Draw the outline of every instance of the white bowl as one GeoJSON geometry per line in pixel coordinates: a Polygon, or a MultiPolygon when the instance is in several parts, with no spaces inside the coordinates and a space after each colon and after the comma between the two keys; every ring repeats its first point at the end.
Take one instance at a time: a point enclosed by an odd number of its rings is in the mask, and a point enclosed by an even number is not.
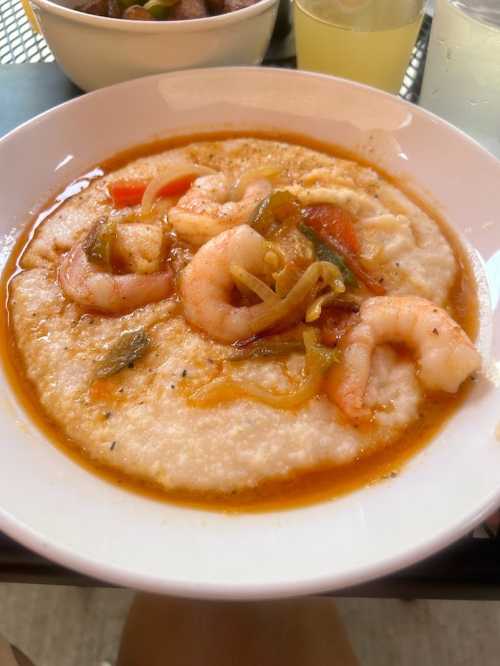
{"type": "Polygon", "coordinates": [[[71,9],[84,0],[63,0],[59,3],[48,0],[30,0],[44,36],[53,52],[58,63],[68,77],[82,89],[87,91],[147,75],[190,68],[227,65],[257,65],[261,63],[269,44],[276,17],[279,0],[261,0],[256,4],[232,13],[199,19],[176,21],[143,21],[114,19],[87,14],[71,9]]]}
{"type": "MultiPolygon", "coordinates": [[[[490,364],[492,380],[479,380],[465,405],[452,417],[439,435],[404,467],[400,475],[335,500],[283,512],[230,515],[175,506],[132,494],[86,471],[46,440],[19,406],[5,376],[0,372],[0,425],[2,436],[0,475],[0,529],[32,549],[64,565],[117,584],[184,596],[222,598],[263,598],[332,590],[390,573],[432,553],[468,531],[500,504],[500,444],[495,435],[499,417],[500,394],[498,365],[490,364]]],[[[289,131],[353,150],[400,178],[440,209],[466,241],[482,287],[480,348],[487,360],[500,358],[500,225],[500,163],[462,133],[423,110],[368,87],[328,77],[292,71],[244,68],[180,72],[137,80],[78,98],[34,119],[0,141],[0,164],[9,165],[0,179],[2,258],[30,215],[69,182],[115,152],[158,137],[221,129],[289,131]]]]}

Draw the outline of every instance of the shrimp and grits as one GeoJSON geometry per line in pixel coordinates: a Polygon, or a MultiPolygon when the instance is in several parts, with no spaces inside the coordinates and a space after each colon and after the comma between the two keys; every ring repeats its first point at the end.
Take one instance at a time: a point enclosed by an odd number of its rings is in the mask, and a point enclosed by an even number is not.
{"type": "Polygon", "coordinates": [[[464,397],[467,383],[482,366],[474,345],[476,301],[474,282],[457,241],[430,214],[375,169],[317,148],[266,137],[221,137],[196,139],[116,162],[42,220],[18,252],[8,285],[8,314],[17,371],[42,414],[58,433],[57,437],[99,467],[116,470],[124,477],[161,489],[165,496],[228,506],[246,497],[249,507],[271,497],[284,499],[320,476],[332,495],[341,476],[352,479],[361,468],[360,484],[380,477],[380,467],[366,475],[370,459],[394,466],[414,439],[435,431],[464,397]]]}

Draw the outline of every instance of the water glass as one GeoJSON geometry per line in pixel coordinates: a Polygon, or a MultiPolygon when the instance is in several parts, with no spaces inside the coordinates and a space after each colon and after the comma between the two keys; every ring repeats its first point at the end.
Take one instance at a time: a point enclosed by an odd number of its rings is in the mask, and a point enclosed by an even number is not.
{"type": "Polygon", "coordinates": [[[421,105],[448,120],[471,135],[494,154],[500,156],[500,0],[436,0],[435,11],[420,101],[421,105]]]}

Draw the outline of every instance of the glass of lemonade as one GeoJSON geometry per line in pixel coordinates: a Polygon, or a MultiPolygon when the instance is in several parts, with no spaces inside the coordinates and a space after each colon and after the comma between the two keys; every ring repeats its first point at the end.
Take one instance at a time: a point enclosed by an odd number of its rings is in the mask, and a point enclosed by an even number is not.
{"type": "Polygon", "coordinates": [[[295,7],[294,14],[298,68],[332,74],[365,83],[395,93],[399,91],[421,24],[425,0],[294,0],[295,7]]]}
{"type": "Polygon", "coordinates": [[[472,136],[493,153],[500,157],[500,0],[437,0],[420,101],[421,105],[450,121],[472,136]]]}

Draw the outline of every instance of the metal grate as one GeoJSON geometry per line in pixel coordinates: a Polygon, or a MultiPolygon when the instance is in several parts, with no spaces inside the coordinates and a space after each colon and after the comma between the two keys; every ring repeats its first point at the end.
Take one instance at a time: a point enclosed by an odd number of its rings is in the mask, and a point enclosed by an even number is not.
{"type": "Polygon", "coordinates": [[[43,37],[33,31],[27,18],[20,0],[0,0],[0,64],[52,62],[54,57],[43,37]]]}
{"type": "Polygon", "coordinates": [[[427,52],[432,22],[431,16],[427,14],[424,18],[421,29],[406,72],[399,95],[408,101],[416,103],[419,99],[427,52]]]}

